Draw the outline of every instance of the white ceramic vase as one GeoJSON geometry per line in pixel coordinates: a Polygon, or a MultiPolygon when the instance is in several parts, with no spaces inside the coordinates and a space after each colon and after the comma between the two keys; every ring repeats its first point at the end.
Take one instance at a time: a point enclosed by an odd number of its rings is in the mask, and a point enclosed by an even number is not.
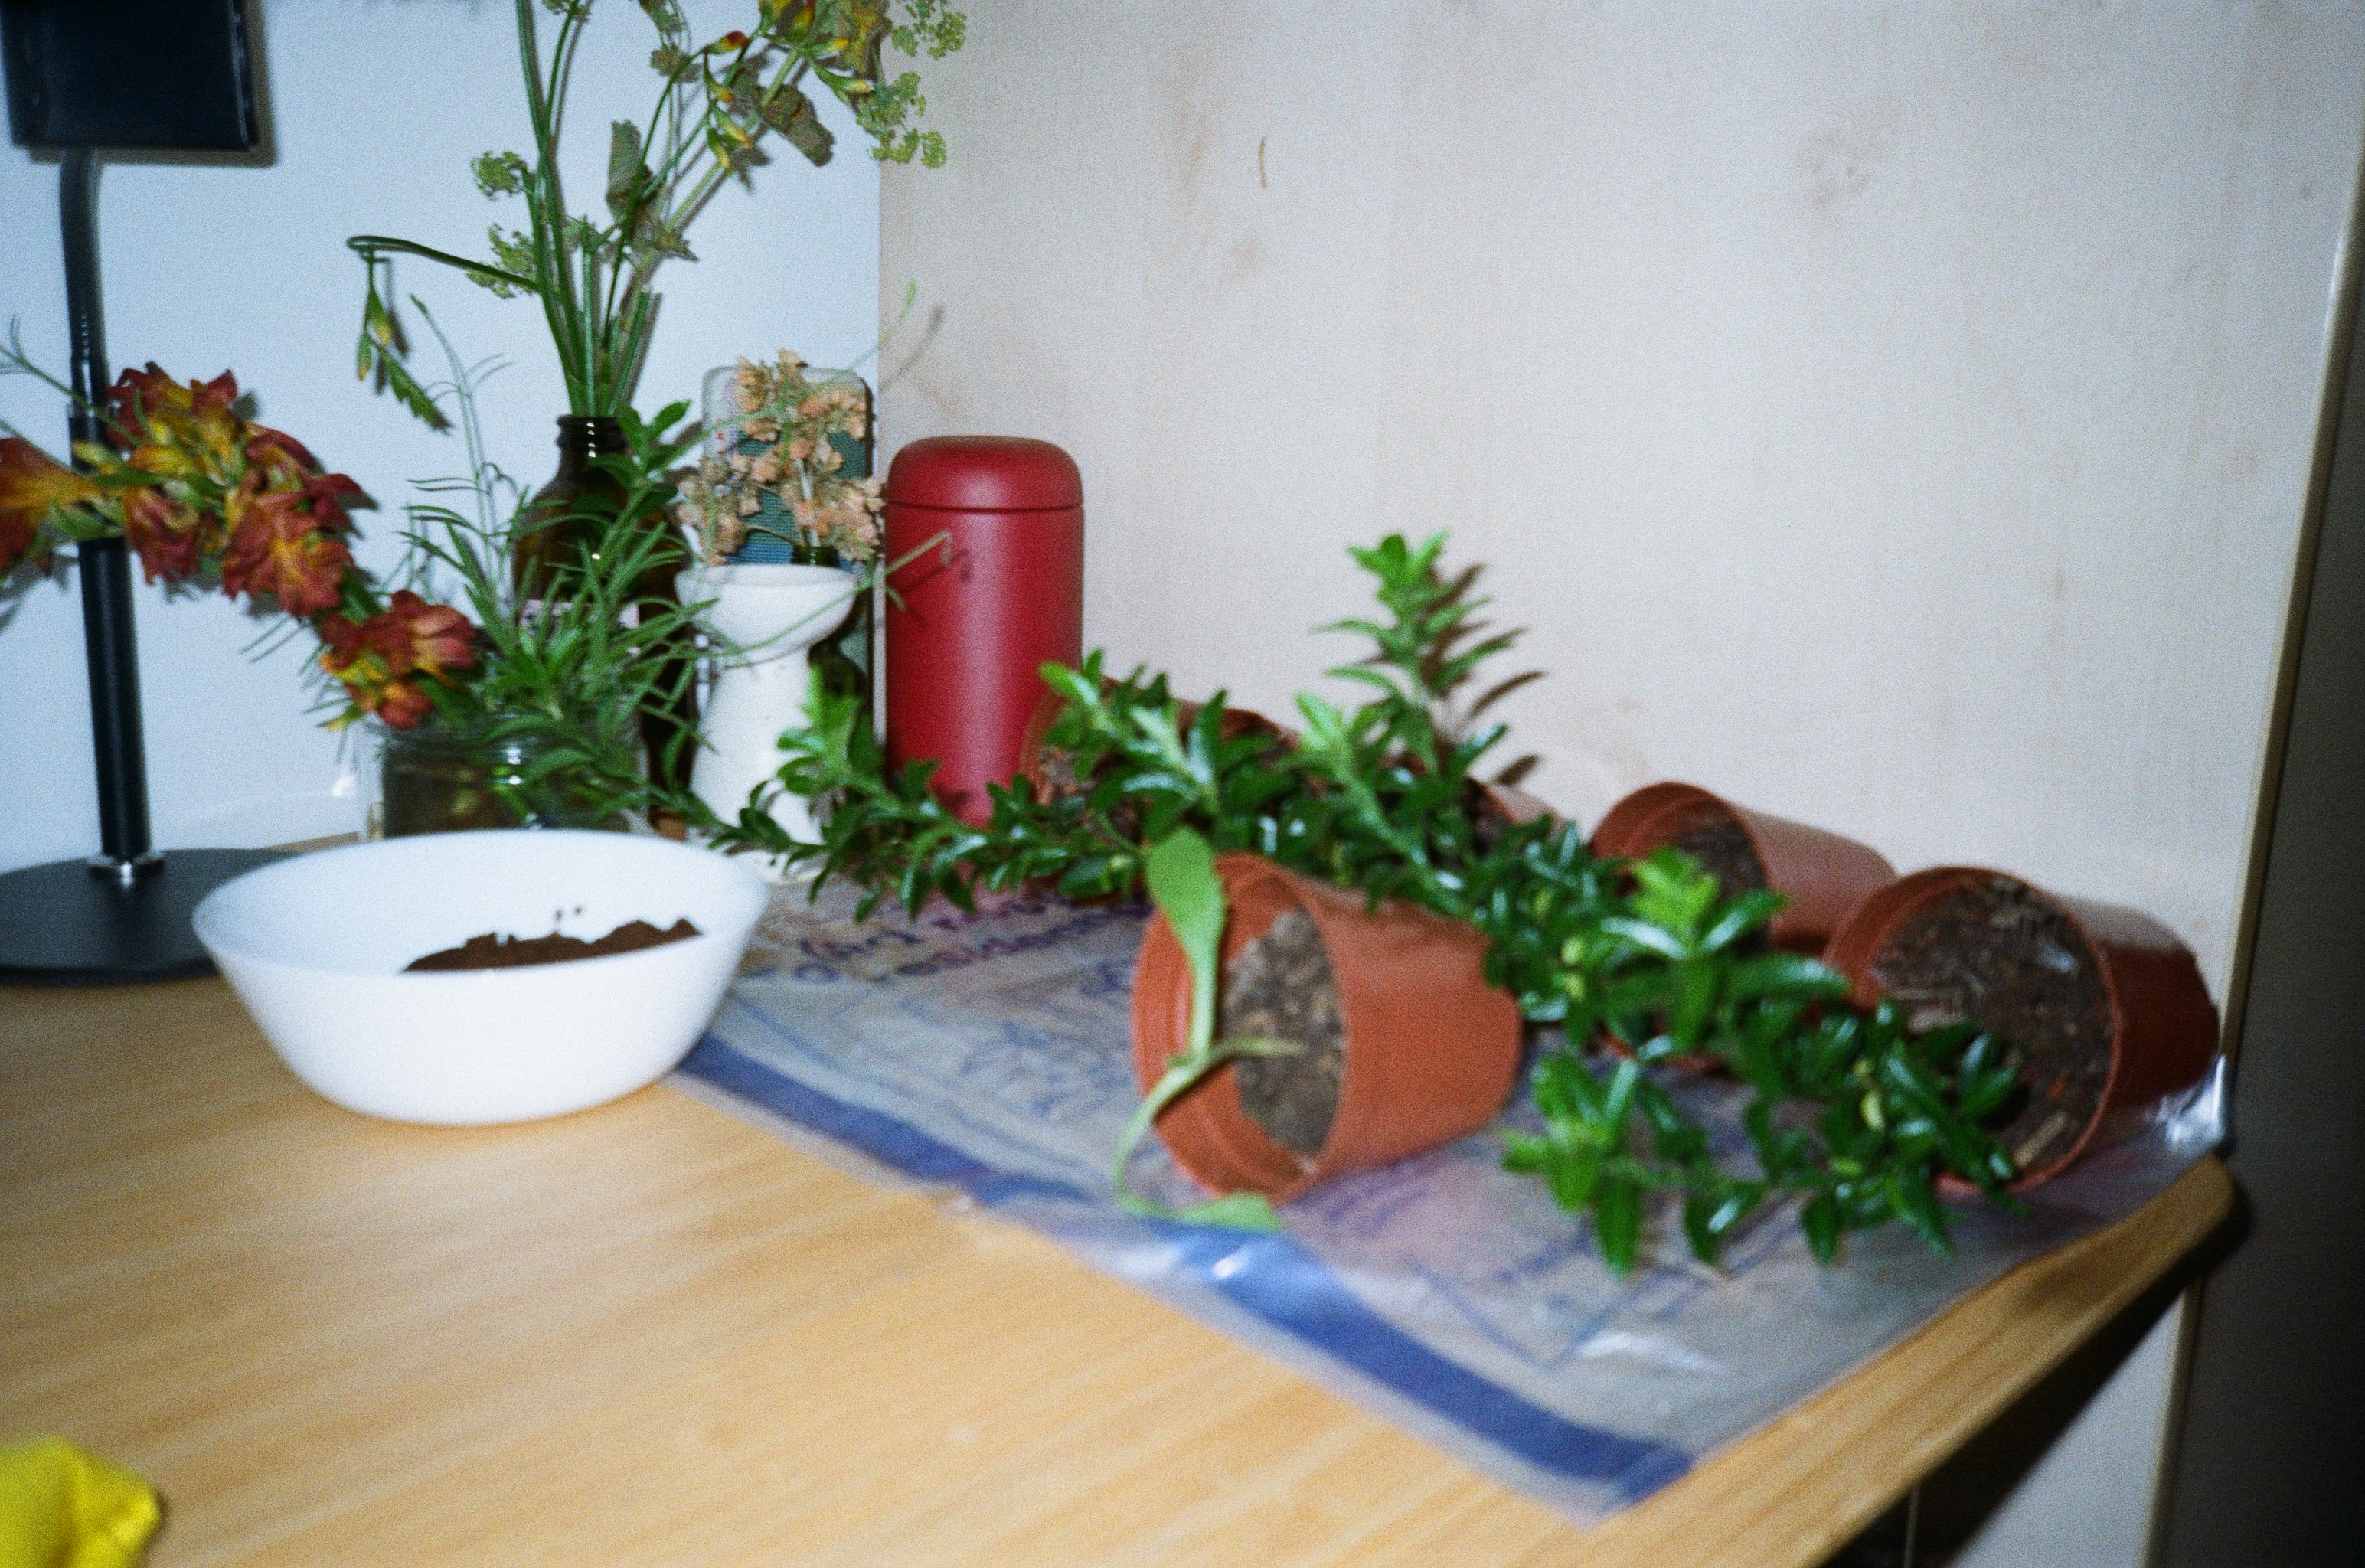
{"type": "MultiPolygon", "coordinates": [[[[855,602],[860,585],[855,574],[836,567],[805,565],[743,564],[697,566],[679,575],[676,586],[684,605],[711,601],[704,613],[708,625],[735,651],[712,659],[713,678],[701,713],[705,743],[693,764],[693,791],[723,821],[735,822],[756,788],[775,776],[782,761],[777,742],[784,732],[805,722],[810,674],[809,649],[840,630],[855,602]]],[[[771,813],[795,838],[810,841],[817,835],[809,813],[795,797],[775,801],[771,813]]]]}

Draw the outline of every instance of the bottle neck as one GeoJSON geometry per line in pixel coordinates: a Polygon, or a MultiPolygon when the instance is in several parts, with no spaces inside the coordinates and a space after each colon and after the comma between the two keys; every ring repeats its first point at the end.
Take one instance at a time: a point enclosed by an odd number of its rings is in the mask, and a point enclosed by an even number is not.
{"type": "Polygon", "coordinates": [[[556,442],[564,468],[580,467],[599,458],[621,454],[628,450],[621,420],[612,415],[559,415],[556,442]]]}

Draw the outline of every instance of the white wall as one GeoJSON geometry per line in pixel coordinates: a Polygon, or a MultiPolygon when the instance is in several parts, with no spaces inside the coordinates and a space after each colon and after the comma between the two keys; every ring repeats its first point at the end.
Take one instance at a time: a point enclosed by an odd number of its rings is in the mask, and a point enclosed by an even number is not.
{"type": "MultiPolygon", "coordinates": [[[[1669,776],[1864,836],[1903,867],[1970,859],[2155,912],[2191,942],[2222,998],[2319,390],[2335,256],[2353,197],[2365,98],[2365,12],[2348,5],[1565,4],[1552,0],[1012,1],[930,90],[958,157],[941,175],[885,177],[881,275],[916,278],[936,331],[882,395],[887,443],[963,429],[1044,436],[1076,454],[1087,485],[1087,640],[1274,713],[1343,649],[1304,630],[1355,606],[1363,591],[1341,548],[1389,530],[1451,530],[1550,677],[1508,705],[1542,794],[1589,821],[1628,788],[1669,776]]],[[[2170,1357],[2146,1349],[1974,1556],[1987,1564],[2136,1562],[2170,1357]]]]}
{"type": "MultiPolygon", "coordinates": [[[[271,0],[261,6],[275,162],[268,168],[116,165],[101,173],[100,221],[107,347],[118,364],[155,360],[182,378],[232,369],[259,399],[259,419],[297,434],[328,465],[353,474],[381,505],[362,517],[364,564],[391,565],[409,481],[459,470],[456,439],[432,433],[353,378],[362,274],[343,239],[372,231],[480,254],[486,225],[516,213],[476,194],[465,165],[476,152],[528,142],[510,6],[492,0],[271,0]]],[[[843,111],[826,104],[839,154],[819,171],[785,148],[747,191],[724,190],[690,235],[698,263],[671,263],[662,277],[666,304],[636,402],[644,409],[695,392],[703,368],[787,345],[821,363],[846,363],[875,341],[878,174],[843,111]]],[[[353,802],[338,798],[338,742],[307,715],[300,641],[257,663],[241,653],[260,628],[219,598],[174,603],[153,588],[138,595],[138,620],[153,816],[158,845],[261,845],[353,828],[353,802]]],[[[96,848],[80,614],[70,574],[63,587],[37,586],[0,610],[0,797],[12,802],[0,834],[0,869],[96,848]]],[[[484,401],[495,457],[531,485],[547,476],[564,391],[533,303],[500,300],[429,263],[398,262],[398,286],[424,297],[466,354],[510,359],[484,401]]],[[[0,317],[18,318],[34,357],[62,374],[66,353],[54,163],[0,150],[0,317]]],[[[578,67],[568,175],[578,205],[597,203],[610,118],[647,113],[649,32],[635,6],[604,5],[578,67]]],[[[63,413],[57,398],[26,380],[0,381],[0,416],[60,451],[63,413]]],[[[691,16],[718,34],[753,6],[699,0],[691,16]]]]}

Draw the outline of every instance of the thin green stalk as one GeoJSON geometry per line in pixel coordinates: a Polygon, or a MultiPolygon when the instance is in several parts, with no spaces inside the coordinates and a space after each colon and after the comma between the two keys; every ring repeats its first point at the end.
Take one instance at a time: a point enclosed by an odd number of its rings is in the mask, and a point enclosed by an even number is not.
{"type": "Polygon", "coordinates": [[[537,286],[532,280],[493,265],[414,242],[380,235],[358,235],[349,238],[347,245],[365,257],[383,252],[396,252],[414,255],[513,286],[532,290],[537,286]]]}

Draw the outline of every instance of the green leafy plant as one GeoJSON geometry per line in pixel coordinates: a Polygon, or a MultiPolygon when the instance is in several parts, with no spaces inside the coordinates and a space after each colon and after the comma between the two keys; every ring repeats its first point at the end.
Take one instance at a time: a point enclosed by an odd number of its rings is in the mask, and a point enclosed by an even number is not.
{"type": "Polygon", "coordinates": [[[768,812],[761,797],[747,805],[736,823],[701,824],[717,842],[773,855],[792,866],[818,860],[812,897],[834,878],[843,878],[867,890],[856,915],[866,919],[891,893],[915,913],[930,896],[940,893],[966,910],[974,907],[972,888],[1016,886],[1005,845],[955,815],[927,787],[935,764],[913,762],[898,774],[887,769],[868,705],[858,694],[832,689],[815,671],[809,689],[806,726],[785,734],[779,744],[788,756],[778,778],[780,789],[821,804],[820,843],[796,840],[768,812]]]}
{"type": "Polygon", "coordinates": [[[1470,796],[1479,763],[1507,734],[1501,724],[1476,725],[1475,715],[1530,677],[1514,678],[1485,693],[1463,715],[1453,712],[1453,699],[1488,658],[1512,645],[1513,633],[1485,635],[1477,617],[1487,602],[1471,592],[1474,571],[1448,581],[1436,568],[1446,537],[1439,533],[1417,547],[1392,534],[1373,549],[1351,548],[1351,558],[1376,579],[1376,598],[1390,616],[1384,621],[1349,619],[1321,629],[1362,634],[1374,644],[1367,660],[1328,673],[1375,689],[1378,697],[1345,712],[1312,693],[1295,700],[1306,729],[1296,756],[1306,776],[1335,802],[1325,840],[1317,864],[1303,857],[1296,868],[1382,898],[1399,895],[1455,918],[1468,918],[1473,903],[1472,870],[1484,853],[1470,796]]]}
{"type": "Polygon", "coordinates": [[[851,108],[880,160],[941,165],[946,154],[940,135],[913,123],[926,106],[915,73],[883,74],[882,45],[941,59],[964,42],[966,17],[936,0],[760,0],[752,27],[697,43],[676,0],[642,0],[656,42],[649,61],[659,84],[647,121],[612,124],[602,216],[570,212],[560,183],[559,160],[568,95],[592,0],[539,0],[555,22],[545,51],[533,0],[515,0],[516,31],[532,139],[532,152],[489,151],[474,160],[473,175],[485,196],[523,198],[526,227],[489,230],[490,260],[475,259],[386,235],[358,235],[347,241],[365,264],[365,295],[356,365],[418,417],[439,429],[449,421],[433,395],[407,366],[408,342],[392,308],[391,257],[409,254],[456,269],[499,296],[527,295],[540,302],[558,356],[573,414],[616,415],[627,408],[657,313],[654,277],[667,259],[693,260],[687,231],[722,186],[764,162],[763,140],[775,130],[815,165],[829,161],[833,143],[803,86],[814,81],[851,108]]]}
{"type": "Polygon", "coordinates": [[[811,704],[813,722],[783,737],[782,790],[813,801],[822,823],[820,843],[801,846],[768,829],[759,811],[738,824],[745,841],[793,860],[820,860],[823,879],[845,875],[915,910],[932,895],[965,903],[972,890],[1046,880],[1071,898],[1138,893],[1143,886],[1144,847],[1186,827],[1219,849],[1247,849],[1379,899],[1399,893],[1455,918],[1470,918],[1478,892],[1471,879],[1483,856],[1466,801],[1477,763],[1502,737],[1498,725],[1461,735],[1452,697],[1505,638],[1463,646],[1480,633],[1468,574],[1455,586],[1436,580],[1441,536],[1414,549],[1396,538],[1355,556],[1379,581],[1389,622],[1347,623],[1381,643],[1373,660],[1333,672],[1376,688],[1374,700],[1345,713],[1319,699],[1303,699],[1309,734],[1296,745],[1265,734],[1227,734],[1225,693],[1217,692],[1187,723],[1164,676],[1138,670],[1113,678],[1096,650],[1077,668],[1047,664],[1041,675],[1063,704],[1046,735],[1045,747],[1062,756],[1077,785],[1039,800],[1026,788],[990,789],[991,820],[981,827],[960,823],[930,794],[924,764],[886,778],[877,746],[844,702],[811,704]]]}
{"type": "Polygon", "coordinates": [[[1039,799],[1026,786],[989,786],[990,820],[981,827],[947,809],[929,787],[936,764],[917,760],[889,772],[860,695],[833,691],[816,677],[807,702],[808,724],[783,735],[779,790],[813,803],[821,837],[809,843],[789,837],[758,800],[733,824],[717,824],[718,837],[801,864],[818,862],[813,896],[833,878],[846,878],[868,890],[857,913],[864,917],[891,894],[913,913],[937,895],[967,910],[979,890],[1008,890],[1039,880],[1075,899],[1134,894],[1144,886],[1147,845],[1188,827],[1222,848],[1252,848],[1270,855],[1304,818],[1261,809],[1293,788],[1274,744],[1262,736],[1224,737],[1221,694],[1186,727],[1161,676],[1104,679],[1097,652],[1079,670],[1047,665],[1044,678],[1068,700],[1048,739],[1073,757],[1090,787],[1039,799]]]}
{"type": "MultiPolygon", "coordinates": [[[[587,820],[679,806],[677,795],[645,775],[643,714],[670,714],[689,669],[663,656],[674,638],[698,629],[697,609],[647,601],[638,590],[643,577],[669,554],[672,542],[617,511],[600,510],[594,503],[583,510],[599,526],[572,564],[557,565],[536,578],[532,601],[521,600],[508,566],[514,527],[483,528],[453,510],[438,505],[413,506],[411,540],[422,570],[454,578],[480,628],[479,670],[442,703],[438,721],[491,744],[521,742],[531,760],[515,783],[495,786],[524,801],[561,790],[587,820]]],[[[678,725],[664,747],[667,762],[698,744],[696,731],[678,725]]]]}
{"type": "Polygon", "coordinates": [[[1845,1005],[1846,980],[1810,958],[1760,950],[1752,942],[1783,902],[1765,891],[1722,901],[1713,876],[1682,855],[1664,849],[1630,867],[1634,887],[1566,938],[1576,950],[1563,970],[1564,1039],[1574,1047],[1606,1034],[1631,1051],[1603,1081],[1569,1048],[1548,1052],[1538,1063],[1534,1096],[1546,1130],[1507,1141],[1506,1165],[1543,1178],[1562,1206],[1590,1215],[1604,1258],[1620,1272],[1631,1268],[1639,1240],[1640,1194],[1659,1188],[1681,1193],[1683,1231],[1695,1255],[1713,1263],[1724,1240],[1771,1198],[1801,1198],[1800,1223],[1819,1260],[1831,1261],[1845,1232],[1900,1219],[1939,1251],[1948,1249],[1946,1213],[1934,1193],[1933,1171],[1947,1170],[1999,1197],[2015,1173],[2009,1157],[1981,1126],[2012,1098],[2018,1076],[1995,1039],[1967,1025],[1913,1034],[1890,1003],[1864,1014],[1845,1005]],[[1712,1055],[1754,1091],[1743,1115],[1754,1166],[1741,1169],[1712,1159],[1704,1137],[1644,1067],[1698,1050],[1712,1055]]]}
{"type": "Polygon", "coordinates": [[[1932,1188],[1932,1171],[1941,1168],[1979,1187],[2013,1213],[2021,1206],[2004,1189],[2017,1175],[2012,1160],[1981,1125],[1999,1114],[2019,1091],[2019,1073],[2000,1041],[1967,1022],[1914,1033],[1897,1006],[1885,1001],[1867,1013],[1832,1011],[1807,1031],[1787,1035],[1774,1070],[1751,1081],[1759,1092],[1746,1124],[1769,1182],[1805,1196],[1799,1220],[1819,1260],[1831,1261],[1845,1231],[1900,1219],[1935,1249],[1949,1252],[1948,1215],[1932,1188]],[[1810,1128],[1781,1129],[1773,1116],[1777,1098],[1823,1107],[1810,1128]]]}
{"type": "MultiPolygon", "coordinates": [[[[1458,700],[1513,637],[1485,631],[1471,571],[1450,579],[1438,569],[1442,536],[1415,546],[1395,536],[1352,555],[1373,578],[1384,618],[1338,623],[1373,644],[1366,661],[1332,672],[1373,691],[1351,711],[1301,695],[1305,734],[1294,744],[1256,733],[1227,738],[1221,692],[1186,724],[1162,675],[1106,676],[1098,652],[1076,669],[1047,665],[1043,677],[1063,703],[1047,735],[1075,781],[1042,799],[1025,787],[992,790],[990,821],[976,826],[953,816],[929,791],[926,763],[887,778],[865,715],[816,696],[812,727],[785,736],[781,788],[816,802],[823,842],[784,850],[869,888],[865,913],[890,891],[913,910],[938,893],[966,906],[977,890],[1045,880],[1077,897],[1149,889],[1174,920],[1153,862],[1169,843],[1248,850],[1379,900],[1397,896],[1474,926],[1487,937],[1486,978],[1511,992],[1532,1022],[1560,1025],[1564,1043],[1541,1055],[1532,1084],[1544,1131],[1509,1138],[1506,1163],[1543,1179],[1561,1204],[1590,1217],[1605,1260],[1621,1273],[1635,1263],[1653,1193],[1678,1204],[1686,1241],[1705,1260],[1768,1202],[1796,1197],[1810,1247],[1828,1262],[1849,1230],[1900,1219],[1935,1248],[1948,1245],[1933,1180],[1944,1170],[2001,1195],[2012,1161],[1983,1129],[2015,1092],[2014,1070],[1994,1040],[1969,1028],[1912,1034],[1892,1010],[1852,1010],[1844,979],[1814,960],[1765,947],[1765,930],[1783,901],[1768,890],[1723,899],[1713,875],[1672,849],[1633,863],[1595,859],[1575,823],[1489,821],[1479,805],[1478,770],[1506,734],[1482,712],[1525,675],[1458,700]],[[1661,1064],[1699,1054],[1726,1065],[1751,1089],[1745,1156],[1720,1159],[1662,1080],[1661,1064]],[[1627,1058],[1599,1073],[1583,1056],[1599,1040],[1617,1041],[1627,1058]]],[[[1174,1070],[1210,1069],[1187,1051],[1174,1070]]]]}
{"type": "MultiPolygon", "coordinates": [[[[467,678],[438,692],[433,721],[489,748],[514,743],[528,759],[521,770],[493,778],[488,786],[521,821],[540,803],[561,800],[573,820],[600,821],[628,813],[682,810],[686,798],[647,777],[643,715],[670,715],[690,668],[662,655],[686,634],[706,634],[698,609],[648,599],[639,587],[652,570],[681,553],[678,542],[645,522],[673,499],[672,468],[698,439],[685,402],[670,405],[650,420],[622,409],[626,452],[600,461],[615,484],[613,494],[593,490],[556,518],[532,510],[517,484],[488,459],[477,409],[478,391],[499,363],[466,365],[421,306],[445,359],[449,378],[433,389],[454,404],[468,461],[465,474],[420,485],[432,499],[409,504],[407,583],[468,606],[477,625],[476,661],[467,678]],[[535,576],[530,591],[521,588],[509,565],[521,532],[565,527],[578,547],[535,576]]],[[[699,745],[696,731],[678,725],[665,745],[667,761],[699,745]]]]}

